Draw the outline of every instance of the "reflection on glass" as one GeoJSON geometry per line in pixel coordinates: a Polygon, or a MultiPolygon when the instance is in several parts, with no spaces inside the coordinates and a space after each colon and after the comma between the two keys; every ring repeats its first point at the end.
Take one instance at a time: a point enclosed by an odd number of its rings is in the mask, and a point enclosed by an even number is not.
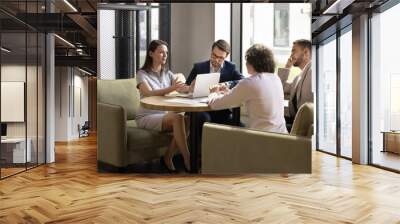
{"type": "Polygon", "coordinates": [[[340,66],[341,70],[340,75],[340,101],[341,139],[341,155],[351,158],[352,156],[352,35],[351,30],[340,37],[340,66]]]}
{"type": "MultiPolygon", "coordinates": [[[[277,63],[277,67],[284,67],[288,58],[291,53],[292,42],[298,39],[311,39],[311,13],[310,4],[266,3],[243,3],[242,18],[242,65],[246,65],[245,62],[244,54],[249,47],[256,43],[261,43],[271,48],[274,54],[277,63]]],[[[288,81],[292,81],[296,75],[300,73],[300,69],[296,68],[292,69],[288,81]]],[[[242,73],[247,77],[247,72],[244,66],[242,66],[242,73]]]]}
{"type": "Polygon", "coordinates": [[[318,124],[318,149],[332,153],[336,153],[336,39],[333,40],[323,45],[319,45],[318,52],[319,57],[318,60],[318,87],[319,91],[317,101],[318,99],[318,118],[317,116],[318,124]]]}
{"type": "Polygon", "coordinates": [[[31,160],[29,148],[31,142],[26,140],[26,122],[24,114],[25,110],[26,73],[26,53],[27,49],[25,44],[26,38],[26,33],[18,32],[20,33],[1,33],[1,44],[3,48],[6,47],[10,51],[1,51],[1,103],[1,122],[6,125],[6,133],[1,142],[1,172],[2,178],[25,170],[25,162],[31,160]]]}
{"type": "Polygon", "coordinates": [[[147,26],[147,22],[146,11],[139,11],[139,36],[140,40],[139,47],[140,50],[139,55],[139,67],[143,66],[145,59],[146,55],[147,43],[147,34],[146,36],[147,29],[146,31],[147,26]]]}
{"type": "Polygon", "coordinates": [[[38,61],[38,51],[37,47],[38,43],[38,37],[37,33],[33,32],[29,32],[27,35],[27,47],[28,51],[27,72],[27,83],[26,87],[27,95],[26,93],[27,99],[26,98],[27,108],[26,107],[27,114],[27,148],[29,157],[27,161],[27,167],[29,168],[37,165],[37,158],[38,154],[37,149],[38,144],[37,139],[37,108],[38,104],[37,99],[37,81],[38,69],[37,65],[38,61]]]}
{"type": "Polygon", "coordinates": [[[274,4],[274,46],[283,47],[288,47],[289,45],[289,4],[274,4]]]}
{"type": "Polygon", "coordinates": [[[45,60],[46,56],[45,47],[45,35],[40,33],[38,43],[38,76],[37,80],[38,84],[37,88],[38,90],[38,106],[37,104],[38,110],[38,135],[37,151],[38,155],[37,160],[38,164],[45,164],[45,69],[44,71],[45,65],[45,60]]]}
{"type": "MultiPolygon", "coordinates": [[[[159,8],[152,8],[151,11],[151,40],[159,39],[159,8]]],[[[159,3],[153,3],[150,5],[159,7],[159,3]]]]}
{"type": "MultiPolygon", "coordinates": [[[[384,149],[382,132],[400,130],[400,105],[399,101],[400,91],[400,72],[398,64],[398,56],[400,45],[398,41],[400,38],[400,33],[396,31],[393,27],[397,27],[400,20],[400,3],[384,12],[373,16],[371,21],[372,31],[372,55],[371,53],[372,65],[371,89],[372,94],[371,99],[372,143],[372,163],[400,171],[400,155],[390,152],[382,152],[384,149]]],[[[400,144],[395,142],[399,148],[400,144]]]]}

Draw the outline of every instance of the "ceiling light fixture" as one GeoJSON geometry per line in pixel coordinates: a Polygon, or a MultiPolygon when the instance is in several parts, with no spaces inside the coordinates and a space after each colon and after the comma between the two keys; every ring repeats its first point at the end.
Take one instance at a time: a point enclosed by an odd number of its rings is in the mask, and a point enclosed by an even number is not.
{"type": "Polygon", "coordinates": [[[75,48],[75,45],[74,45],[70,42],[60,36],[56,34],[53,35],[58,38],[58,39],[62,41],[66,44],[73,48],[75,48]]]}
{"type": "Polygon", "coordinates": [[[68,0],[64,0],[65,4],[67,4],[74,12],[78,12],[78,11],[68,0]]]}
{"type": "Polygon", "coordinates": [[[123,3],[98,3],[97,8],[99,10],[129,10],[136,11],[145,10],[149,10],[153,8],[161,8],[158,6],[140,5],[135,4],[123,3]]]}
{"type": "Polygon", "coordinates": [[[1,51],[3,51],[7,53],[10,53],[12,51],[4,47],[1,47],[1,51]]]}
{"type": "Polygon", "coordinates": [[[85,70],[78,67],[78,71],[79,70],[84,73],[90,76],[91,76],[94,75],[89,72],[85,70]]]}
{"type": "Polygon", "coordinates": [[[322,14],[326,15],[329,14],[342,14],[344,9],[353,3],[356,0],[337,0],[327,8],[322,14]]]}

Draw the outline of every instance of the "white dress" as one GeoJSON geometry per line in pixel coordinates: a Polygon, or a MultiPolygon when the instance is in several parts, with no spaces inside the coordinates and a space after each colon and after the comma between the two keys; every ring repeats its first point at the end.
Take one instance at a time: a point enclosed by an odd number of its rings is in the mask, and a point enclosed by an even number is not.
{"type": "MultiPolygon", "coordinates": [[[[153,71],[148,72],[144,70],[139,70],[136,75],[137,85],[138,87],[140,83],[146,82],[150,86],[152,90],[163,89],[171,86],[172,82],[174,78],[172,72],[168,70],[163,71],[159,74],[153,71]]],[[[137,111],[135,120],[137,124],[140,128],[148,129],[160,131],[162,130],[162,120],[166,113],[165,111],[153,110],[146,109],[140,106],[137,111]]],[[[141,100],[144,96],[140,93],[141,100]]]]}

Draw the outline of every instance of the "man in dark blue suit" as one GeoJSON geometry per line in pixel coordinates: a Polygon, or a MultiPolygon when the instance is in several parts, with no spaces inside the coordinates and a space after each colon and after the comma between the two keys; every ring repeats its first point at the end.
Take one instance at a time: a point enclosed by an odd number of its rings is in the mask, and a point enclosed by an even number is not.
{"type": "MultiPolygon", "coordinates": [[[[234,87],[238,81],[244,77],[236,69],[234,63],[225,60],[228,56],[230,52],[230,47],[228,43],[224,40],[219,40],[214,42],[212,46],[210,60],[194,64],[194,66],[189,75],[185,83],[193,87],[197,75],[208,73],[212,73],[216,72],[220,73],[220,83],[225,82],[228,86],[230,88],[234,87]]],[[[206,112],[195,113],[200,124],[201,129],[204,122],[211,122],[225,124],[233,124],[231,113],[232,113],[230,109],[223,110],[206,112]]]]}

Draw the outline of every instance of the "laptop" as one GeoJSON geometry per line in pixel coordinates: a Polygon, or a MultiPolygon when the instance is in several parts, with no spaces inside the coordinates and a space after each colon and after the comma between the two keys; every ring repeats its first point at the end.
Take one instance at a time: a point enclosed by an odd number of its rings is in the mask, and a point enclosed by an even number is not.
{"type": "Polygon", "coordinates": [[[196,76],[196,80],[194,88],[193,93],[179,93],[173,96],[181,97],[190,98],[195,98],[208,97],[209,93],[209,88],[219,83],[220,75],[220,73],[209,73],[205,74],[199,74],[196,76]]]}

